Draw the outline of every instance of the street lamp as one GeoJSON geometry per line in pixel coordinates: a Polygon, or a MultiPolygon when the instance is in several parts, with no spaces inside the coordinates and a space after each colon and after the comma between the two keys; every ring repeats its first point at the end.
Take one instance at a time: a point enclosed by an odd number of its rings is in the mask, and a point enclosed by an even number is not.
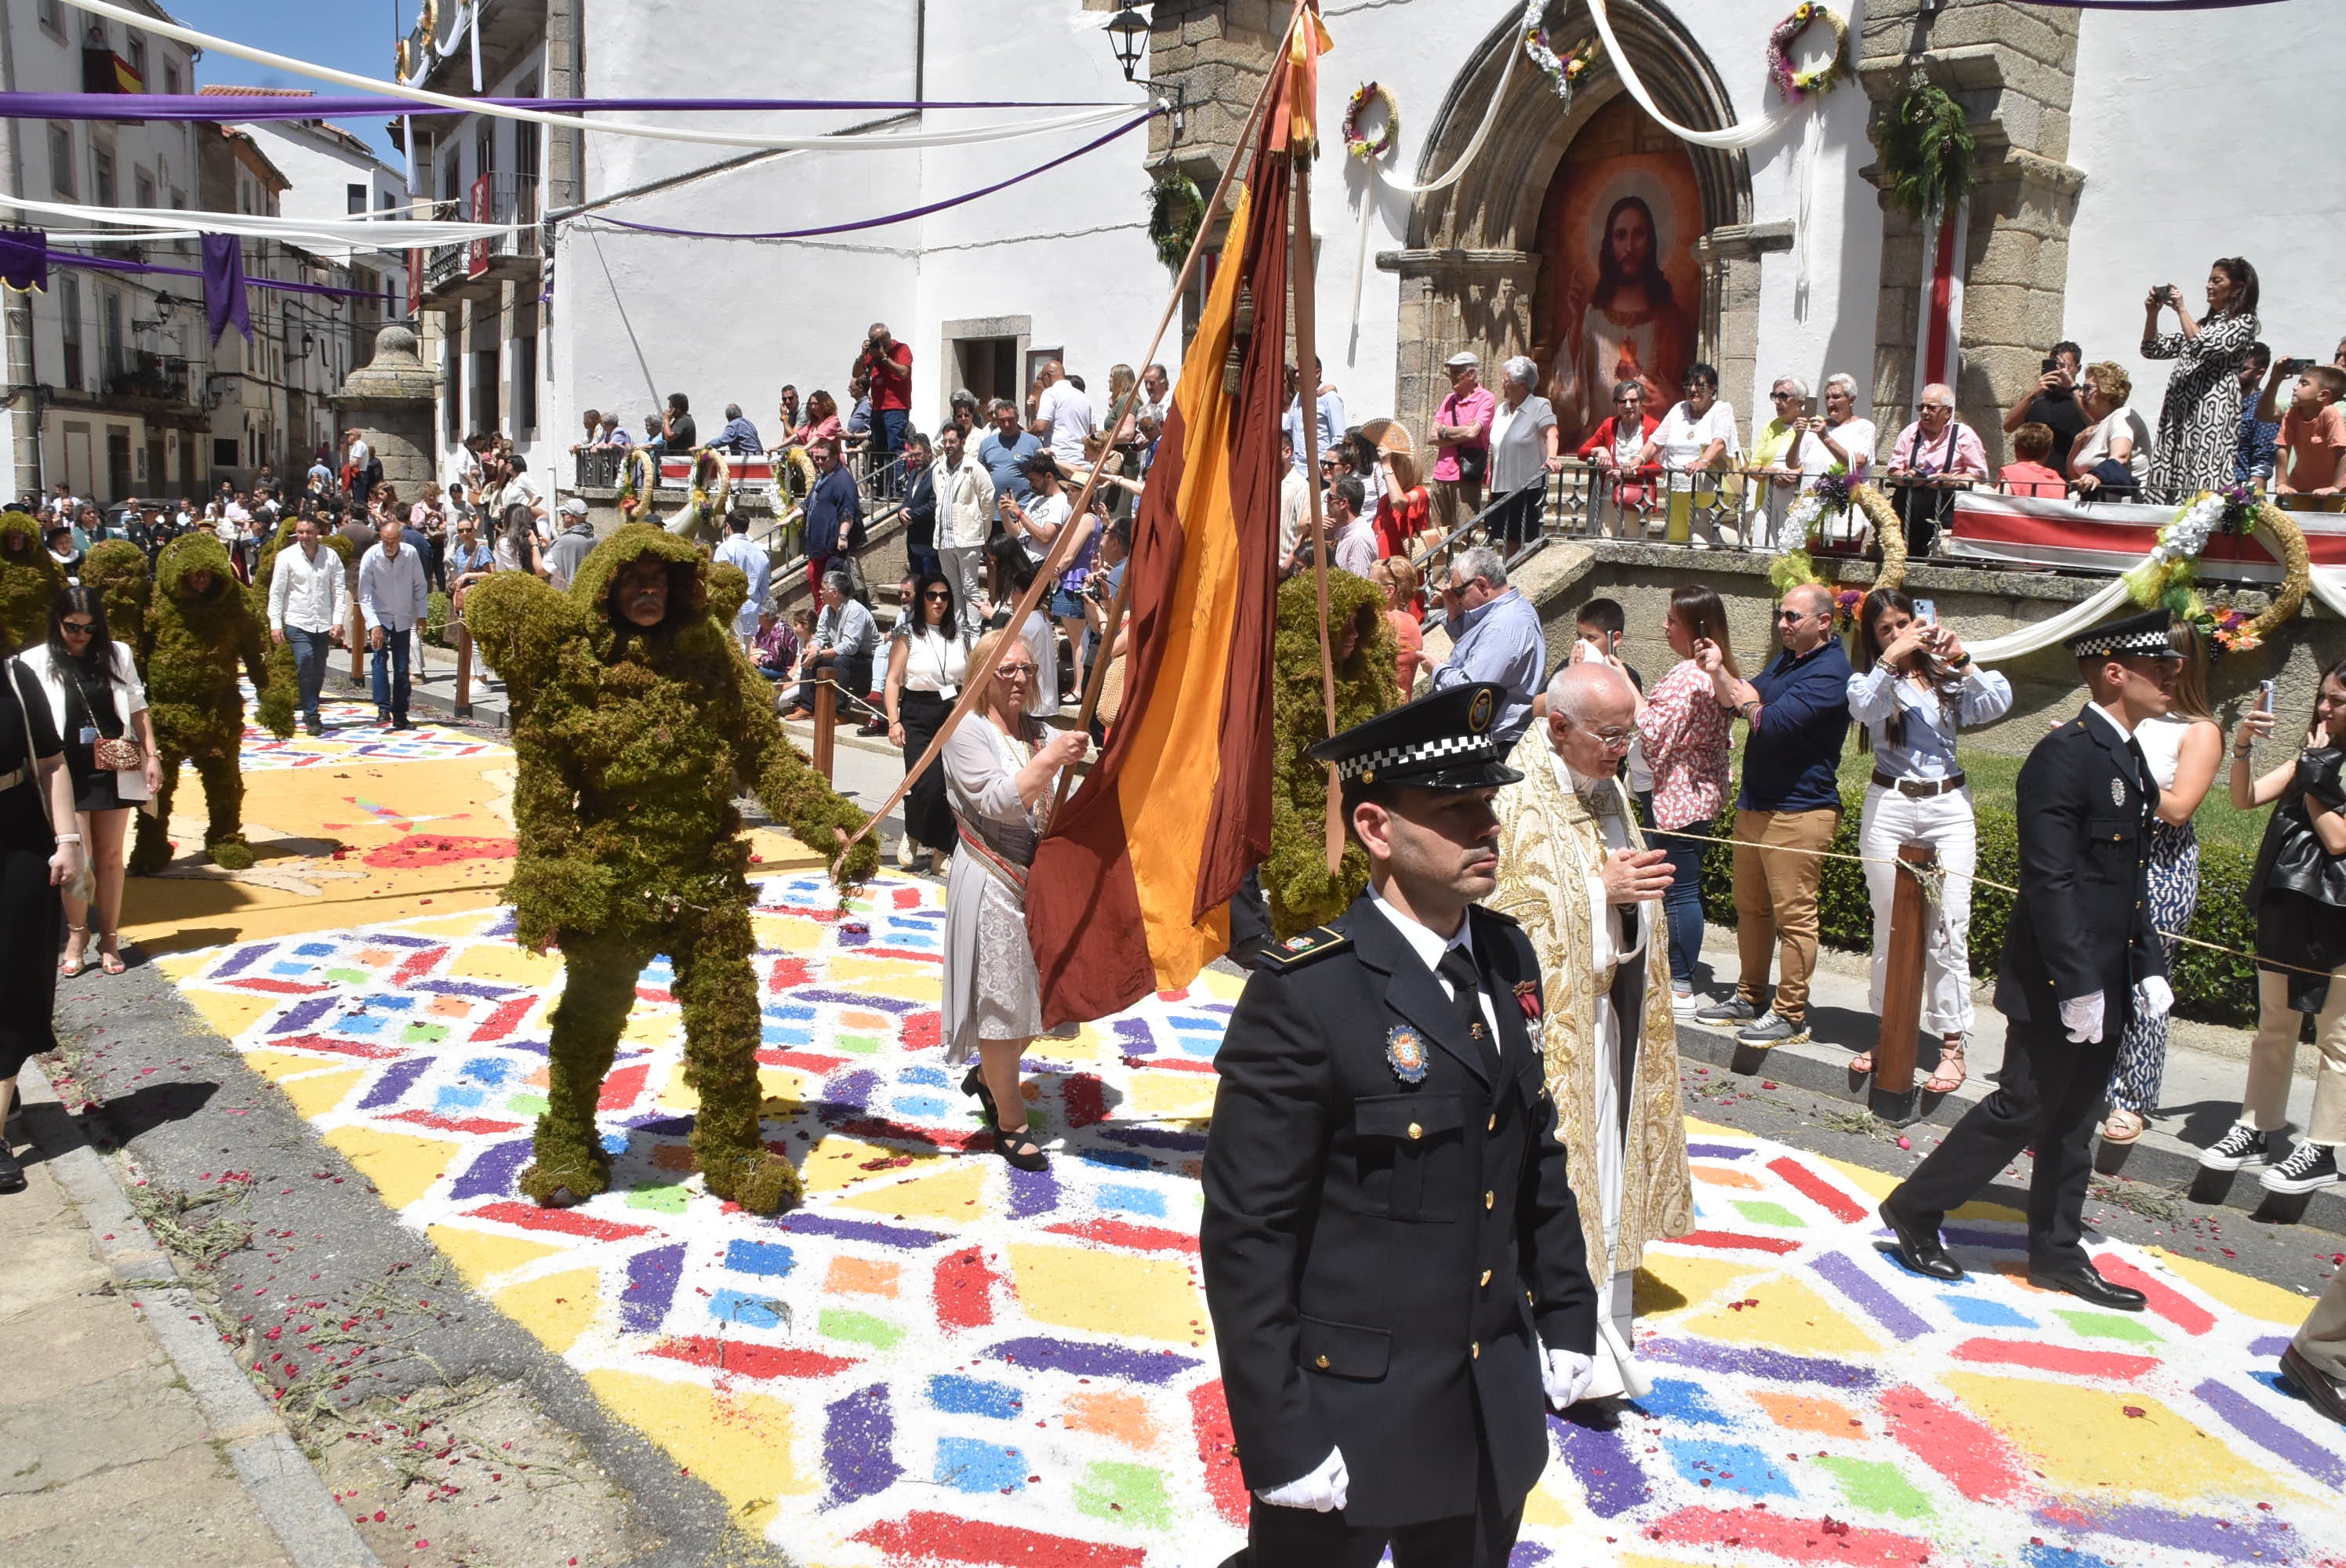
{"type": "Polygon", "coordinates": [[[1127,83],[1135,80],[1136,69],[1150,29],[1149,20],[1130,5],[1126,5],[1104,25],[1109,34],[1115,54],[1122,68],[1124,78],[1127,83]]]}

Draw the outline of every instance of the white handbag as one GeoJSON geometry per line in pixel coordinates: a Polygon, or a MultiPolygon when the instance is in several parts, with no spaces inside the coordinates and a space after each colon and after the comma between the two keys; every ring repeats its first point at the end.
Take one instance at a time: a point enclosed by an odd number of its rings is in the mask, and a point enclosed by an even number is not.
{"type": "MultiPolygon", "coordinates": [[[[28,782],[39,798],[45,820],[48,821],[54,836],[58,830],[50,811],[46,791],[43,789],[36,750],[29,723],[29,709],[22,686],[18,681],[15,690],[23,726],[26,765],[31,776],[28,782]]],[[[77,872],[60,889],[66,895],[86,904],[95,902],[96,886],[87,844],[82,844],[77,872]]],[[[23,667],[12,663],[0,668],[12,672],[23,667]]]]}

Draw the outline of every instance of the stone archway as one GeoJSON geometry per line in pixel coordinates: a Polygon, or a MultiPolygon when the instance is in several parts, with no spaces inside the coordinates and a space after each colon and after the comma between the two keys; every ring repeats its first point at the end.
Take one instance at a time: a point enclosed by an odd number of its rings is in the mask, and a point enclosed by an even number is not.
{"type": "MultiPolygon", "coordinates": [[[[1510,52],[1522,47],[1516,20],[1511,15],[1477,45],[1441,107],[1413,178],[1421,180],[1453,167],[1481,123],[1494,90],[1506,75],[1497,124],[1474,162],[1455,186],[1412,201],[1405,249],[1380,253],[1376,264],[1401,276],[1396,382],[1398,411],[1406,423],[1423,430],[1448,386],[1442,362],[1463,347],[1483,354],[1485,363],[1534,346],[1543,260],[1538,238],[1543,208],[1565,153],[1589,120],[1624,93],[1618,78],[1601,56],[1566,107],[1542,75],[1526,67],[1506,70],[1510,52]]],[[[1741,385],[1755,371],[1760,252],[1790,246],[1790,237],[1753,229],[1749,160],[1740,153],[1689,146],[1706,235],[1696,249],[1702,283],[1697,337],[1699,355],[1720,367],[1724,384],[1741,385]]],[[[1623,46],[1634,52],[1647,89],[1670,118],[1697,127],[1724,125],[1733,117],[1723,83],[1698,45],[1660,8],[1639,0],[1612,0],[1608,14],[1623,46]]],[[[1560,51],[1594,35],[1584,4],[1571,0],[1556,10],[1550,30],[1560,51]]]]}

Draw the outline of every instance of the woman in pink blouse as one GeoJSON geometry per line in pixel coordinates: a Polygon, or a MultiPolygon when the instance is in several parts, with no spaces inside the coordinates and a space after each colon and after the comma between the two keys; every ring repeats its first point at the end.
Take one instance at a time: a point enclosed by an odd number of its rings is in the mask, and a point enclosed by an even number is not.
{"type": "Polygon", "coordinates": [[[1637,723],[1642,749],[1654,779],[1651,845],[1666,851],[1674,877],[1664,897],[1675,1012],[1688,1016],[1699,1003],[1692,985],[1704,928],[1699,881],[1706,843],[1701,835],[1707,835],[1719,810],[1729,780],[1733,688],[1740,675],[1729,646],[1725,609],[1718,593],[1698,584],[1675,589],[1664,626],[1668,643],[1681,658],[1640,703],[1637,723]]]}

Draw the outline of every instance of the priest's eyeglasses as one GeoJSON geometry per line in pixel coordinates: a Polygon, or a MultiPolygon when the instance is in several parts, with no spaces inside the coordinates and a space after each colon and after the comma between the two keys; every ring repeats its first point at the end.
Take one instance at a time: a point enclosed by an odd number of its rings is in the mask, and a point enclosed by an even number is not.
{"type": "Polygon", "coordinates": [[[1637,732],[1634,727],[1621,728],[1591,728],[1578,724],[1566,714],[1566,722],[1582,729],[1592,736],[1607,750],[1626,751],[1637,737],[1637,732]]]}

